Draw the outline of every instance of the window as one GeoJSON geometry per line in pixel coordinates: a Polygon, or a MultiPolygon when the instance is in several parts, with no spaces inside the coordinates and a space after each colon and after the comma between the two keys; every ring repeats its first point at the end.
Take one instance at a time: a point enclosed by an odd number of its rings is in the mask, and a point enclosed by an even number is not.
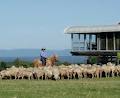
{"type": "Polygon", "coordinates": [[[93,34],[86,34],[86,46],[85,46],[87,50],[90,50],[90,47],[91,47],[91,50],[96,50],[97,49],[96,35],[93,34]],[[90,46],[91,45],[91,46],[90,46]]]}
{"type": "Polygon", "coordinates": [[[97,50],[97,46],[96,35],[95,36],[93,33],[91,42],[92,46],[92,50],[97,50]]]}
{"type": "Polygon", "coordinates": [[[79,41],[79,34],[73,34],[72,36],[73,38],[72,43],[72,47],[73,51],[78,51],[79,49],[80,44],[79,43],[80,39],[79,41]]]}
{"type": "Polygon", "coordinates": [[[120,34],[116,33],[115,35],[115,39],[116,41],[115,40],[116,46],[116,50],[120,50],[120,34]]]}
{"type": "Polygon", "coordinates": [[[78,43],[79,39],[79,34],[73,34],[73,41],[76,42],[77,41],[78,43]]]}
{"type": "Polygon", "coordinates": [[[80,34],[80,42],[84,42],[84,34],[80,34]]]}
{"type": "Polygon", "coordinates": [[[107,33],[108,41],[108,50],[114,50],[113,39],[113,33],[109,33],[108,35],[107,33]]]}
{"type": "Polygon", "coordinates": [[[106,33],[102,33],[101,35],[100,33],[100,42],[101,50],[106,50],[106,33]]]}

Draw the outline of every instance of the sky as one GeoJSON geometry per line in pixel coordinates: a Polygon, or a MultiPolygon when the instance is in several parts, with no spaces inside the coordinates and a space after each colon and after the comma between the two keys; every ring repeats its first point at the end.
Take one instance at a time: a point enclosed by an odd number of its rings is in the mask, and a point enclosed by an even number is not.
{"type": "Polygon", "coordinates": [[[120,0],[0,0],[0,49],[35,49],[39,49],[43,47],[49,49],[71,49],[71,42],[70,35],[64,34],[64,30],[66,27],[73,26],[80,26],[101,25],[108,25],[117,24],[120,20],[120,0]]]}

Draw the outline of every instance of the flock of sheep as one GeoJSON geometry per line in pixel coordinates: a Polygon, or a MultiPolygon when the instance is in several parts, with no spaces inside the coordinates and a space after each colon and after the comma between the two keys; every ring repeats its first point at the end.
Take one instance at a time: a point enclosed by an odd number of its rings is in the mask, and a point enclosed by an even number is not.
{"type": "Polygon", "coordinates": [[[102,65],[102,66],[94,64],[93,65],[89,64],[80,64],[82,65],[72,64],[67,66],[63,65],[57,66],[50,66],[34,67],[25,68],[23,67],[17,67],[13,66],[10,68],[5,69],[7,70],[2,70],[0,73],[0,78],[3,79],[30,79],[28,80],[35,79],[39,79],[37,80],[42,79],[42,80],[51,79],[57,80],[62,79],[74,79],[89,78],[93,78],[110,77],[119,77],[120,75],[120,65],[116,65],[109,62],[109,63],[102,65]]]}

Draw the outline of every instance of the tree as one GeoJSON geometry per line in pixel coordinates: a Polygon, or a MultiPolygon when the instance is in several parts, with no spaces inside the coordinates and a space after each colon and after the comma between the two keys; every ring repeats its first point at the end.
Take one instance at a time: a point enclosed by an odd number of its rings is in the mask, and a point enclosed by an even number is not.
{"type": "Polygon", "coordinates": [[[13,62],[13,64],[17,67],[21,66],[22,65],[22,61],[18,58],[16,58],[13,62]]]}
{"type": "Polygon", "coordinates": [[[13,62],[13,64],[17,67],[22,66],[27,68],[28,67],[32,66],[30,62],[21,60],[18,58],[16,58],[13,62]]]}
{"type": "Polygon", "coordinates": [[[1,70],[6,69],[7,65],[6,62],[2,61],[1,60],[0,67],[1,70]]]}

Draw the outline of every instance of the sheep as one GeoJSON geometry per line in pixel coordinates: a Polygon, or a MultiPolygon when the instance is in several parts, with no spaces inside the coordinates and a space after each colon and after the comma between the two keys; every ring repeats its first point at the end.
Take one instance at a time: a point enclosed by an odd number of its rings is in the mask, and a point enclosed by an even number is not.
{"type": "Polygon", "coordinates": [[[105,77],[110,77],[110,73],[112,73],[111,76],[114,77],[115,67],[115,65],[110,62],[106,63],[108,64],[103,64],[101,68],[102,68],[102,69],[105,73],[105,77]]]}
{"type": "Polygon", "coordinates": [[[53,67],[52,71],[53,75],[53,77],[55,80],[59,80],[60,78],[60,72],[58,68],[59,67],[53,67]]]}
{"type": "Polygon", "coordinates": [[[108,61],[107,66],[109,66],[110,69],[112,74],[111,74],[113,78],[115,74],[115,64],[112,64],[110,61],[109,63],[108,61]]]}
{"type": "Polygon", "coordinates": [[[120,76],[120,65],[116,66],[115,65],[115,70],[116,76],[120,76]]]}
{"type": "Polygon", "coordinates": [[[96,68],[95,73],[95,77],[97,78],[101,78],[102,76],[102,74],[103,70],[102,70],[100,65],[93,64],[94,67],[96,68]]]}
{"type": "Polygon", "coordinates": [[[80,67],[76,67],[78,68],[74,68],[73,72],[73,76],[75,79],[77,74],[78,78],[78,79],[82,78],[82,69],[81,71],[80,67]]]}
{"type": "Polygon", "coordinates": [[[45,73],[45,79],[51,79],[53,77],[52,68],[51,66],[45,66],[43,69],[45,73]]]}
{"type": "Polygon", "coordinates": [[[6,77],[10,78],[11,80],[10,72],[6,70],[2,70],[0,73],[1,80],[2,79],[6,77]]]}
{"type": "Polygon", "coordinates": [[[43,69],[41,68],[34,68],[33,74],[37,76],[35,77],[39,80],[41,77],[42,81],[45,73],[43,69]]]}
{"type": "Polygon", "coordinates": [[[91,75],[91,78],[101,78],[104,71],[105,75],[105,77],[111,77],[109,76],[114,77],[116,74],[116,76],[120,76],[120,65],[116,65],[116,66],[110,62],[106,63],[108,64],[103,64],[102,66],[94,64],[93,65],[89,64],[80,64],[82,65],[73,64],[66,66],[62,64],[63,65],[57,66],[53,65],[49,66],[36,66],[33,68],[34,67],[25,68],[21,66],[22,67],[17,67],[13,66],[9,68],[6,68],[6,70],[2,70],[0,73],[0,79],[7,78],[12,79],[14,76],[14,79],[21,79],[19,78],[24,79],[26,77],[30,80],[31,78],[32,80],[34,75],[35,77],[35,78],[39,80],[41,77],[42,81],[44,79],[53,79],[57,80],[62,79],[74,79],[78,78],[78,79],[82,78],[86,78],[90,76],[88,75],[91,75]]]}
{"type": "Polygon", "coordinates": [[[29,80],[32,79],[33,79],[33,75],[32,71],[27,70],[23,70],[22,75],[23,73],[23,77],[27,77],[29,80]]]}
{"type": "Polygon", "coordinates": [[[91,66],[87,67],[86,73],[89,74],[91,74],[91,77],[94,78],[96,69],[95,67],[89,67],[91,66]]]}
{"type": "Polygon", "coordinates": [[[60,79],[64,79],[66,76],[69,80],[69,75],[68,68],[66,67],[59,67],[60,77],[60,79]]]}
{"type": "Polygon", "coordinates": [[[12,79],[12,77],[13,75],[16,80],[17,76],[18,70],[15,66],[10,67],[12,68],[7,68],[7,69],[0,72],[1,78],[3,78],[7,77],[11,79],[12,79]]]}
{"type": "Polygon", "coordinates": [[[17,77],[17,75],[19,71],[19,69],[17,67],[13,66],[12,67],[7,69],[9,72],[11,77],[10,78],[11,80],[13,75],[14,76],[16,81],[17,77]]]}

